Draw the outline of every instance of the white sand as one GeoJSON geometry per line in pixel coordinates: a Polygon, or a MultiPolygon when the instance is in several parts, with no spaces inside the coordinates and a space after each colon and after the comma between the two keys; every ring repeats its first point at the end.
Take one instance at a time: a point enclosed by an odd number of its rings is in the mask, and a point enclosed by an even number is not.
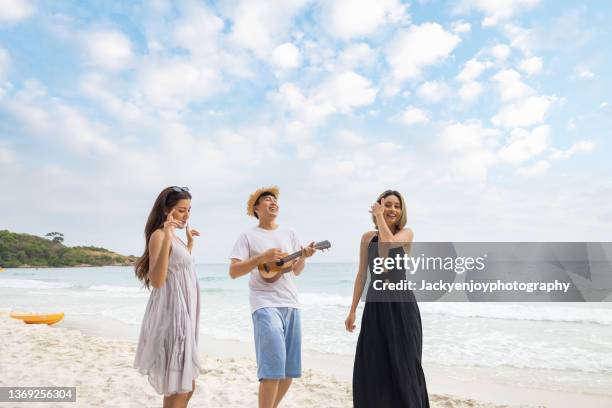
{"type": "MultiPolygon", "coordinates": [[[[39,325],[27,325],[0,313],[0,386],[77,386],[77,403],[45,403],[55,407],[161,407],[162,397],[156,394],[145,378],[132,368],[135,349],[135,343],[123,340],[113,340],[84,334],[77,330],[39,325]]],[[[201,355],[205,370],[196,381],[197,389],[189,405],[195,407],[256,407],[258,382],[255,377],[256,370],[254,360],[242,357],[238,358],[227,357],[219,358],[201,355]]],[[[328,408],[352,406],[351,389],[349,382],[336,380],[334,376],[311,370],[305,370],[302,378],[295,381],[281,406],[285,408],[309,407],[328,408]]],[[[495,405],[443,395],[430,395],[432,407],[470,407],[477,408],[506,406],[495,405]]],[[[1,407],[16,404],[0,403],[1,407]]]]}

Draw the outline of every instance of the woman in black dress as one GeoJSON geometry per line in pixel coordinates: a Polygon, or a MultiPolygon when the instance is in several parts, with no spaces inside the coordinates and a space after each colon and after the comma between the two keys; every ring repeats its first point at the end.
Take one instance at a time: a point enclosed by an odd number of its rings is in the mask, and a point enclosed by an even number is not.
{"type": "Polygon", "coordinates": [[[367,272],[370,276],[355,357],[353,377],[353,402],[355,408],[418,408],[429,407],[428,397],[425,379],[421,364],[422,352],[422,331],[420,315],[417,303],[411,291],[374,291],[374,281],[398,282],[406,278],[406,271],[401,269],[387,269],[381,274],[373,274],[373,264],[376,257],[394,257],[399,254],[409,253],[413,235],[412,231],[406,227],[406,212],[405,201],[398,191],[388,190],[381,194],[370,210],[376,229],[362,234],[359,269],[356,278],[351,308],[345,323],[346,329],[351,332],[355,329],[355,312],[367,280],[367,272]]]}

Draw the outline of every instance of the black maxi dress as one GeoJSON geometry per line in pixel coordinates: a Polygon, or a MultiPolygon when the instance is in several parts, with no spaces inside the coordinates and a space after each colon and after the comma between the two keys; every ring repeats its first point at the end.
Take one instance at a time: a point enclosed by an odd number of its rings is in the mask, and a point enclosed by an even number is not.
{"type": "MultiPolygon", "coordinates": [[[[420,314],[414,294],[410,291],[403,291],[391,293],[373,290],[374,280],[397,282],[406,278],[406,271],[395,269],[379,275],[373,273],[373,259],[378,256],[378,236],[375,236],[368,245],[368,268],[370,279],[356,351],[353,375],[353,402],[355,408],[420,408],[429,407],[429,402],[425,379],[421,364],[422,354],[422,330],[420,314]]],[[[394,257],[398,252],[402,257],[404,253],[403,248],[394,248],[389,251],[389,257],[394,257]]]]}

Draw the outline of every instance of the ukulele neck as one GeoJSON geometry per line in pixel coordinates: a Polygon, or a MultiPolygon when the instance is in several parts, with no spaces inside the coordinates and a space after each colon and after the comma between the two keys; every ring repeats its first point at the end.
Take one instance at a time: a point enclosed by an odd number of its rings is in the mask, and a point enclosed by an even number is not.
{"type": "Polygon", "coordinates": [[[303,250],[300,250],[281,259],[277,261],[277,263],[279,266],[283,264],[284,263],[289,262],[303,255],[303,250]]]}
{"type": "MultiPolygon", "coordinates": [[[[303,249],[302,249],[279,260],[275,262],[278,266],[282,265],[282,264],[293,260],[303,255],[303,249]]],[[[322,241],[315,244],[314,248],[318,250],[326,249],[330,248],[331,244],[327,241],[322,241]]]]}

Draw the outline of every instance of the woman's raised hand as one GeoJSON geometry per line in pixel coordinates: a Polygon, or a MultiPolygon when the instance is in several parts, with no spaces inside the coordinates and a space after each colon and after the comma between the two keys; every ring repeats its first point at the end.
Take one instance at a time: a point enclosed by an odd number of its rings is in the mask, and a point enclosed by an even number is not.
{"type": "Polygon", "coordinates": [[[163,225],[163,229],[165,233],[174,235],[174,232],[175,228],[181,228],[182,225],[180,221],[175,219],[173,215],[174,211],[173,209],[167,216],[165,221],[163,225]]]}
{"type": "Polygon", "coordinates": [[[200,236],[200,232],[194,229],[190,229],[189,224],[186,225],[186,229],[187,243],[189,248],[192,248],[194,241],[194,237],[200,236]]]}
{"type": "Polygon", "coordinates": [[[379,202],[375,202],[371,207],[370,211],[369,212],[374,216],[383,215],[384,209],[384,205],[383,207],[384,201],[384,199],[383,198],[379,204],[379,202]]]}

